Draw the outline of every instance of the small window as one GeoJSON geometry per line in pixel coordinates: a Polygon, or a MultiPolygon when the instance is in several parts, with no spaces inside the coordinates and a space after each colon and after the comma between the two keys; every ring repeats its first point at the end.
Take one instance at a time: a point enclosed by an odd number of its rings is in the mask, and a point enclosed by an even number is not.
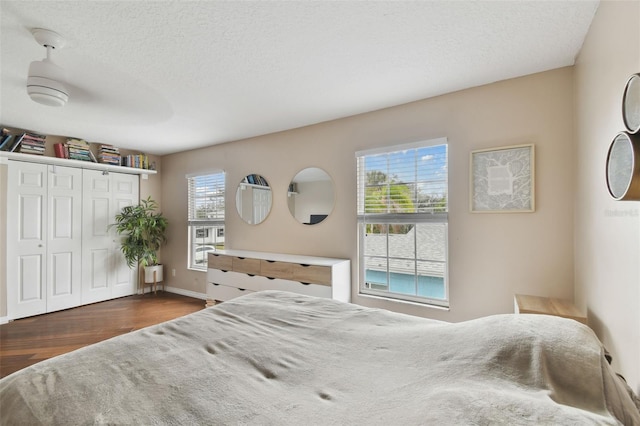
{"type": "Polygon", "coordinates": [[[446,138],[418,143],[373,150],[357,153],[359,262],[360,278],[359,292],[363,294],[448,307],[448,199],[448,162],[446,138]]]}
{"type": "Polygon", "coordinates": [[[224,171],[212,174],[193,176],[188,177],[188,189],[189,217],[188,221],[189,237],[189,267],[193,269],[206,270],[207,266],[208,253],[224,248],[225,204],[225,176],[224,171]]]}

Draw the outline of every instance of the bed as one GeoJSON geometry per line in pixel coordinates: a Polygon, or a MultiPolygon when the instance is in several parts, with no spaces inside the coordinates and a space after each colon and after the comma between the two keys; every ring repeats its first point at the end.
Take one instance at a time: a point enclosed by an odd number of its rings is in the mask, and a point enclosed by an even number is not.
{"type": "Polygon", "coordinates": [[[602,345],[588,327],[568,319],[537,315],[497,315],[460,323],[446,323],[319,298],[278,291],[265,291],[244,296],[177,319],[120,336],[34,365],[0,380],[0,423],[4,425],[25,424],[110,424],[313,425],[374,424],[397,425],[487,425],[491,424],[640,425],[640,415],[624,382],[614,373],[605,359],[602,345]]]}

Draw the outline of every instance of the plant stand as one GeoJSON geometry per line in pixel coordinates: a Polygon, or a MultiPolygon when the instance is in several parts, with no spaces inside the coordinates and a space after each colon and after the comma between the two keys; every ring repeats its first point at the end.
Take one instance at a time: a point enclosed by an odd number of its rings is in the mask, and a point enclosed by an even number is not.
{"type": "Polygon", "coordinates": [[[154,265],[156,266],[145,267],[144,272],[144,276],[143,293],[144,295],[144,289],[146,285],[152,285],[154,294],[155,295],[157,294],[157,290],[158,284],[162,284],[162,291],[166,290],[164,289],[163,275],[163,265],[154,265]]]}

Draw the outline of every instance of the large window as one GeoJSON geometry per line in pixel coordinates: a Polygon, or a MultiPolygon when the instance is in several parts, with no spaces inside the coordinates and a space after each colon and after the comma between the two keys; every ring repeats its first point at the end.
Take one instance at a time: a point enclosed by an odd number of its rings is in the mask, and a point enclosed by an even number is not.
{"type": "Polygon", "coordinates": [[[225,234],[225,176],[224,171],[210,174],[193,176],[187,176],[188,184],[188,205],[189,251],[189,267],[195,269],[206,270],[208,253],[224,248],[225,234]]]}
{"type": "Polygon", "coordinates": [[[358,193],[357,197],[358,209],[360,281],[359,290],[361,294],[404,300],[441,306],[448,306],[447,248],[448,202],[448,171],[447,140],[443,138],[414,144],[357,152],[358,193]]]}

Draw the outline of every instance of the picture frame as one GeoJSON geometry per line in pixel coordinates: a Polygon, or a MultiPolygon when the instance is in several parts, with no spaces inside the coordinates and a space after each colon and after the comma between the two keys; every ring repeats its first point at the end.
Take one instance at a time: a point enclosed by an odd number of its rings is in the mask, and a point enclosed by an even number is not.
{"type": "Polygon", "coordinates": [[[535,212],[535,148],[533,144],[524,144],[471,151],[470,156],[470,212],[475,213],[528,213],[535,212]]]}

